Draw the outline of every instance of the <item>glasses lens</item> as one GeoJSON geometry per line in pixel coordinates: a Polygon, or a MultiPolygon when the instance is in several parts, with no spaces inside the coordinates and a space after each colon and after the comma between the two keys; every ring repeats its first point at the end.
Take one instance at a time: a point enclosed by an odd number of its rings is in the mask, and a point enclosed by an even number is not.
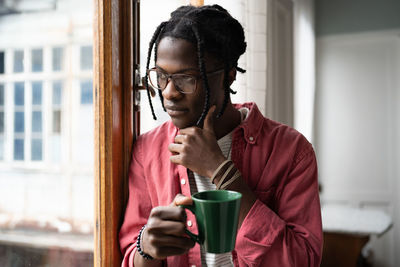
{"type": "Polygon", "coordinates": [[[196,85],[196,78],[192,76],[181,74],[183,75],[178,74],[173,76],[174,85],[178,88],[178,90],[182,92],[183,93],[192,93],[195,91],[196,85]]]}
{"type": "Polygon", "coordinates": [[[155,70],[150,70],[149,73],[149,79],[151,84],[154,88],[163,90],[166,86],[168,78],[165,74],[159,71],[155,70]]]}

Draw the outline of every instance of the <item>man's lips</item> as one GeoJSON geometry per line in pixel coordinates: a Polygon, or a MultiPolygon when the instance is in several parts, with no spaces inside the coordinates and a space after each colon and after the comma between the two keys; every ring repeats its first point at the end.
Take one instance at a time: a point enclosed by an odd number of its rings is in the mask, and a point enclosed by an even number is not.
{"type": "Polygon", "coordinates": [[[188,111],[188,109],[180,107],[172,106],[165,106],[166,109],[169,116],[177,116],[182,115],[188,111]]]}

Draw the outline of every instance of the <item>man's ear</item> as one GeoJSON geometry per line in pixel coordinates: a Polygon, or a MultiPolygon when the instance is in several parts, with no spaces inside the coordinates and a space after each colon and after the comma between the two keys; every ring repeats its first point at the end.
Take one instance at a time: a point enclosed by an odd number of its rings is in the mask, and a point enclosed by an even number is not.
{"type": "Polygon", "coordinates": [[[229,82],[229,87],[236,79],[236,75],[237,73],[236,68],[231,68],[231,69],[228,74],[229,82]]]}

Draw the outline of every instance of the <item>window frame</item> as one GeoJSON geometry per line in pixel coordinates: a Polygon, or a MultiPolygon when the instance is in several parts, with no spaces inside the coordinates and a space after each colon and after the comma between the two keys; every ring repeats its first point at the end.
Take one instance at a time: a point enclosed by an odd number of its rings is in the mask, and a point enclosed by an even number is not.
{"type": "Polygon", "coordinates": [[[127,177],[131,155],[132,144],[138,127],[136,127],[139,122],[137,109],[133,107],[134,91],[134,71],[139,63],[139,0],[130,1],[114,0],[107,1],[103,0],[95,0],[93,60],[94,60],[93,101],[95,118],[95,138],[94,143],[95,151],[95,198],[94,263],[95,267],[121,266],[122,256],[119,249],[118,234],[122,222],[124,210],[127,198],[127,177]]]}

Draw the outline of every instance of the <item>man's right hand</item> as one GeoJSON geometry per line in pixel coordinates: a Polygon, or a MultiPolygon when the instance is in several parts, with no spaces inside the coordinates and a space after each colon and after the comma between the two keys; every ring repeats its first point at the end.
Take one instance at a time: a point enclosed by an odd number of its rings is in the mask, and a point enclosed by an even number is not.
{"type": "Polygon", "coordinates": [[[177,205],[191,205],[192,201],[190,197],[178,194],[169,206],[161,206],[153,208],[151,212],[146,226],[142,234],[141,244],[143,252],[151,256],[156,259],[164,259],[169,256],[185,254],[195,245],[195,242],[187,236],[185,232],[186,216],[185,210],[177,205]]]}

